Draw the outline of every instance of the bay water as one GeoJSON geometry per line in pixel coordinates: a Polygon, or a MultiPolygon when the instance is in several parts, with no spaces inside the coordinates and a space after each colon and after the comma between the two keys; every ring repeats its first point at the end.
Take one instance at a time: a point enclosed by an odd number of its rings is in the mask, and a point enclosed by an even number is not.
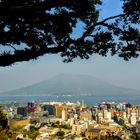
{"type": "Polygon", "coordinates": [[[65,95],[60,96],[56,95],[51,96],[49,95],[50,96],[45,95],[37,96],[30,96],[32,95],[28,96],[18,95],[19,96],[12,95],[14,96],[10,95],[6,96],[2,95],[0,97],[0,103],[3,104],[4,104],[12,102],[17,102],[22,104],[24,103],[26,104],[28,102],[34,101],[38,103],[41,102],[48,102],[52,101],[61,102],[74,102],[74,103],[78,102],[83,103],[90,106],[96,105],[102,102],[114,102],[118,103],[122,102],[131,103],[135,105],[140,105],[140,95],[126,96],[118,96],[114,95],[110,96],[80,96],[81,95],[77,96],[65,95]]]}

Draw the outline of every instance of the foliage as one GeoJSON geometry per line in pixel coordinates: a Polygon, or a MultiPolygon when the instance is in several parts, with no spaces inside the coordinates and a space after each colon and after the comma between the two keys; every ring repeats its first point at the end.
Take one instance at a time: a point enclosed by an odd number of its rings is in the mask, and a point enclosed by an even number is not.
{"type": "Polygon", "coordinates": [[[133,132],[131,136],[131,139],[134,140],[139,140],[140,138],[140,131],[136,132],[133,132]]]}
{"type": "Polygon", "coordinates": [[[31,124],[36,124],[40,121],[38,119],[34,118],[33,117],[30,121],[31,124]]]}
{"type": "Polygon", "coordinates": [[[38,135],[39,134],[38,130],[30,130],[32,131],[28,131],[28,135],[30,139],[31,138],[32,140],[36,140],[35,139],[38,135]]]}
{"type": "Polygon", "coordinates": [[[6,115],[0,107],[0,139],[3,140],[7,140],[8,138],[8,134],[7,136],[8,130],[8,120],[6,115]]]}
{"type": "Polygon", "coordinates": [[[0,131],[7,128],[8,124],[8,120],[6,115],[0,107],[0,131]]]}
{"type": "Polygon", "coordinates": [[[106,136],[101,136],[99,140],[122,140],[119,136],[115,135],[104,135],[106,136]]]}
{"type": "Polygon", "coordinates": [[[60,124],[60,128],[68,129],[72,128],[70,126],[66,124],[62,124],[61,126],[60,124]]]}
{"type": "Polygon", "coordinates": [[[59,125],[55,123],[53,123],[52,122],[51,127],[55,128],[59,127],[59,125]]]}
{"type": "Polygon", "coordinates": [[[46,126],[49,124],[47,122],[43,122],[42,124],[41,122],[41,127],[46,126]]]}
{"type": "Polygon", "coordinates": [[[54,54],[59,53],[64,58],[64,62],[71,62],[75,58],[79,57],[82,59],[88,59],[91,55],[96,53],[100,55],[105,56],[110,52],[112,56],[116,54],[128,61],[131,57],[137,58],[140,50],[140,31],[139,27],[140,21],[140,0],[122,0],[122,13],[100,20],[99,16],[100,14],[100,10],[98,10],[102,8],[102,0],[81,0],[83,1],[75,0],[9,0],[0,0],[0,43],[1,47],[0,52],[0,66],[7,66],[12,64],[16,62],[27,61],[35,59],[39,56],[46,54],[54,54]],[[77,27],[77,24],[81,26],[82,34],[78,33],[75,37],[73,34],[77,27]]]}
{"type": "Polygon", "coordinates": [[[56,135],[57,136],[63,137],[65,134],[65,132],[60,130],[60,131],[57,132],[56,135]]]}
{"type": "Polygon", "coordinates": [[[5,134],[4,135],[0,137],[1,140],[8,140],[8,136],[9,135],[5,134]]]}
{"type": "Polygon", "coordinates": [[[81,135],[83,137],[85,137],[85,132],[82,132],[81,135]]]}

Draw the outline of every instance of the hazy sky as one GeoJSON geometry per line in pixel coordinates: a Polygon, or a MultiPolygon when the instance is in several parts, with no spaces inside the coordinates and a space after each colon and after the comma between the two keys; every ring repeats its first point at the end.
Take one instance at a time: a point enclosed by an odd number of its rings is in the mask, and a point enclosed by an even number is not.
{"type": "MultiPolygon", "coordinates": [[[[103,80],[109,83],[123,87],[126,87],[140,90],[140,67],[139,62],[140,64],[140,58],[136,59],[133,59],[127,62],[117,57],[107,57],[107,58],[96,55],[92,56],[89,60],[81,60],[77,59],[72,63],[70,63],[66,64],[62,62],[62,58],[58,55],[46,55],[42,57],[41,57],[36,61],[17,63],[11,67],[0,68],[0,91],[4,91],[8,90],[15,89],[36,83],[40,81],[45,80],[58,74],[64,73],[75,74],[88,74],[103,80]]],[[[104,5],[103,3],[104,10],[102,10],[102,12],[101,19],[111,15],[113,15],[120,12],[120,0],[105,0],[104,5]]]]}

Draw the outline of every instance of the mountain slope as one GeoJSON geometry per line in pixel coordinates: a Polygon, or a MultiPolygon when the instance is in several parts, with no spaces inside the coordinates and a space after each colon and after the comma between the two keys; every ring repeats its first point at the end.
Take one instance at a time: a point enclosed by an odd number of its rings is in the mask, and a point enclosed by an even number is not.
{"type": "Polygon", "coordinates": [[[62,75],[58,75],[48,80],[23,88],[7,92],[4,93],[4,95],[12,95],[10,94],[17,95],[113,95],[126,95],[139,94],[140,92],[136,90],[128,89],[115,86],[102,81],[94,77],[87,75],[76,75],[60,74],[62,75]]]}

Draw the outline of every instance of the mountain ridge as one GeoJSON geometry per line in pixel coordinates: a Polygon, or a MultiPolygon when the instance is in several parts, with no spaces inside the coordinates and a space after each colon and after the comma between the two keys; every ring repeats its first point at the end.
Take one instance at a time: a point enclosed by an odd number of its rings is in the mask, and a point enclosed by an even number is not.
{"type": "Polygon", "coordinates": [[[6,92],[2,93],[0,93],[1,96],[1,94],[8,95],[101,95],[99,96],[106,95],[130,95],[134,94],[136,95],[140,93],[140,91],[137,90],[124,88],[109,84],[92,76],[88,75],[84,75],[78,74],[79,75],[73,74],[59,74],[61,75],[57,75],[47,80],[22,88],[6,92]]]}

